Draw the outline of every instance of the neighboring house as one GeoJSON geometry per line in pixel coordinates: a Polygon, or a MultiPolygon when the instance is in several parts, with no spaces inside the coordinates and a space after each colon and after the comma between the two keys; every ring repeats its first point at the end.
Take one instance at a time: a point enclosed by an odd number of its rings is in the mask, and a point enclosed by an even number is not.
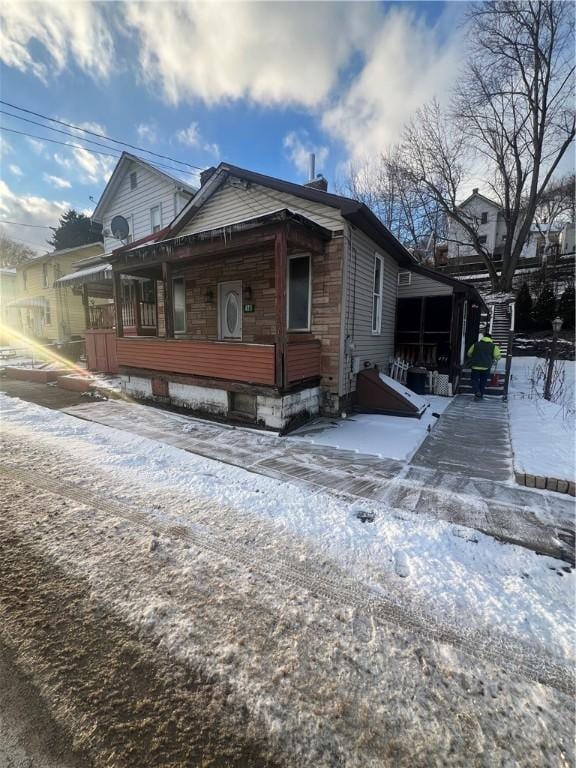
{"type": "MultiPolygon", "coordinates": [[[[112,304],[112,269],[107,260],[112,251],[128,243],[141,242],[161,235],[167,226],[195,194],[195,189],[129,153],[123,153],[116,166],[95,208],[92,219],[103,226],[105,252],[101,256],[78,261],[73,272],[60,280],[58,284],[71,288],[75,294],[82,297],[86,319],[86,349],[89,369],[116,372],[115,344],[98,337],[98,348],[93,331],[109,330],[108,336],[114,339],[115,316],[112,304]],[[123,217],[128,224],[128,236],[124,242],[112,236],[112,220],[118,216],[123,217]]],[[[156,282],[145,278],[133,279],[127,276],[122,282],[123,310],[123,326],[126,332],[155,334],[157,325],[156,308],[156,282]]]]}
{"type": "MultiPolygon", "coordinates": [[[[478,234],[479,242],[495,260],[501,255],[506,236],[506,226],[500,205],[481,194],[476,187],[470,196],[460,204],[459,209],[473,228],[478,234]]],[[[447,254],[448,260],[478,256],[470,242],[470,236],[466,229],[452,219],[448,220],[447,254]]]]}
{"type": "Polygon", "coordinates": [[[80,258],[93,257],[103,252],[103,243],[97,242],[76,247],[48,253],[32,259],[16,267],[16,298],[9,302],[8,306],[11,311],[11,323],[25,334],[40,341],[63,343],[67,341],[83,338],[85,329],[85,315],[81,298],[59,282],[60,278],[74,270],[74,265],[80,258]]]}
{"type": "Polygon", "coordinates": [[[242,419],[275,429],[285,429],[316,413],[337,413],[354,405],[358,372],[375,366],[387,373],[396,350],[396,323],[399,271],[424,278],[418,297],[436,291],[445,302],[443,318],[439,321],[424,312],[414,343],[419,346],[430,322],[430,331],[444,334],[443,362],[430,361],[458,378],[463,334],[472,332],[463,319],[469,305],[482,303],[475,290],[420,266],[364,204],[327,192],[322,178],[301,186],[225,164],[202,174],[202,188],[167,228],[155,240],[123,246],[108,257],[113,267],[117,335],[116,352],[124,389],[131,396],[158,401],[217,417],[242,419]],[[124,328],[126,295],[123,281],[127,278],[153,281],[157,298],[157,323],[154,336],[143,333],[141,321],[124,328]]]}
{"type": "Polygon", "coordinates": [[[103,226],[105,253],[109,252],[123,244],[112,235],[111,223],[115,216],[123,216],[128,223],[129,233],[126,242],[133,242],[165,228],[182,209],[196,192],[194,188],[135,156],[124,152],[120,158],[100,198],[92,215],[92,219],[103,226]]]}
{"type": "MultiPolygon", "coordinates": [[[[18,330],[16,310],[12,309],[8,306],[16,297],[16,269],[12,267],[4,267],[0,269],[0,322],[6,326],[16,326],[15,330],[18,330]]],[[[0,343],[5,344],[11,342],[8,336],[0,327],[0,343]]]]}

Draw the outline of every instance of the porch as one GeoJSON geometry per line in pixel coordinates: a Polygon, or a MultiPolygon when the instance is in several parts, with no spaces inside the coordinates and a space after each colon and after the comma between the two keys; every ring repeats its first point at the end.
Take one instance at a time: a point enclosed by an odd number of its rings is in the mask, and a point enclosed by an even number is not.
{"type": "MultiPolygon", "coordinates": [[[[331,233],[298,215],[284,210],[243,223],[162,243],[155,243],[119,253],[113,263],[117,366],[126,381],[126,391],[133,396],[152,399],[218,415],[238,414],[280,429],[300,411],[318,412],[320,396],[318,387],[323,376],[330,373],[334,358],[322,355],[324,341],[315,331],[322,314],[323,286],[319,279],[325,266],[325,244],[331,233]],[[155,287],[155,312],[140,301],[126,305],[122,284],[130,278],[150,281],[155,287]],[[155,325],[145,326],[145,320],[155,320],[155,325]]],[[[112,317],[97,309],[92,320],[93,324],[111,323],[112,317]]]]}

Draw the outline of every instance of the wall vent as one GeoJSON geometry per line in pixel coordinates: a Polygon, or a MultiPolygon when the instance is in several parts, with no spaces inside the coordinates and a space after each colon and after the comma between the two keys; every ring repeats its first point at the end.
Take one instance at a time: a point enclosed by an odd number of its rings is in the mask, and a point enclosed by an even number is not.
{"type": "Polygon", "coordinates": [[[398,273],[398,286],[407,286],[411,284],[412,278],[412,273],[408,271],[402,271],[398,273]]]}

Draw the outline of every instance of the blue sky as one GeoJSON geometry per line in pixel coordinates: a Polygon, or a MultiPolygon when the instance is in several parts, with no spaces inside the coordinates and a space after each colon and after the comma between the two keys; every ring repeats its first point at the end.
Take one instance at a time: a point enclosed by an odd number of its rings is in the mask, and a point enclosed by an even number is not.
{"type": "MultiPolygon", "coordinates": [[[[462,52],[458,22],[464,5],[455,3],[152,3],[42,3],[35,5],[9,0],[0,8],[5,36],[0,42],[2,100],[204,167],[223,160],[294,181],[306,181],[306,154],[316,151],[318,171],[328,177],[331,188],[345,174],[346,165],[374,155],[398,137],[403,124],[422,103],[437,94],[441,99],[453,81],[462,52]]],[[[67,205],[89,211],[99,196],[116,161],[2,131],[0,219],[52,225],[67,205]]],[[[1,126],[68,142],[75,140],[1,114],[1,126]]],[[[40,247],[49,233],[40,229],[2,225],[5,234],[40,247]]]]}

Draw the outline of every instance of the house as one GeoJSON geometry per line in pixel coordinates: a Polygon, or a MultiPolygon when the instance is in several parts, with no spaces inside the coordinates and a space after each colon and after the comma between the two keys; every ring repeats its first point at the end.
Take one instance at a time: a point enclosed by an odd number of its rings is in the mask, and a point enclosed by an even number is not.
{"type": "MultiPolygon", "coordinates": [[[[457,377],[460,365],[465,306],[482,303],[475,290],[418,265],[410,254],[363,203],[327,192],[323,178],[301,186],[224,163],[202,174],[200,190],[156,239],[124,245],[107,257],[112,264],[116,325],[116,356],[125,392],[132,397],[157,401],[215,417],[238,419],[282,431],[317,413],[336,414],[355,405],[357,373],[375,366],[386,373],[397,349],[396,324],[400,271],[424,278],[421,289],[424,293],[435,287],[450,306],[445,366],[457,377]],[[141,322],[125,328],[125,293],[122,282],[127,278],[153,281],[157,303],[157,324],[154,335],[144,333],[141,322]]],[[[423,322],[435,320],[425,313],[423,322]]]]}
{"type": "MultiPolygon", "coordinates": [[[[16,269],[13,267],[2,267],[0,270],[0,323],[4,326],[16,325],[17,330],[17,317],[12,317],[16,311],[7,306],[16,298],[16,269]]],[[[10,342],[9,336],[5,333],[3,328],[0,328],[0,342],[2,345],[10,342]]]]}
{"type": "MultiPolygon", "coordinates": [[[[59,280],[59,285],[69,288],[80,298],[84,308],[88,369],[112,372],[116,372],[115,349],[115,318],[112,300],[112,269],[107,259],[113,250],[127,243],[141,242],[160,234],[195,194],[194,188],[130,153],[123,152],[95,208],[91,219],[102,226],[104,239],[103,253],[77,261],[73,272],[59,280]],[[127,234],[124,240],[119,240],[112,232],[112,223],[115,218],[126,221],[127,234]]],[[[123,311],[122,323],[125,333],[156,334],[156,283],[146,278],[126,278],[122,281],[123,311]]]]}
{"type": "MultiPolygon", "coordinates": [[[[502,247],[506,238],[506,226],[501,208],[499,204],[479,193],[479,189],[475,188],[470,196],[460,204],[459,209],[477,233],[479,242],[495,261],[502,253],[502,247]]],[[[449,261],[456,259],[478,258],[476,251],[470,242],[470,235],[461,225],[450,218],[448,223],[447,256],[449,261]]]]}
{"type": "Polygon", "coordinates": [[[61,277],[73,271],[74,265],[80,258],[93,257],[103,253],[103,245],[99,241],[89,244],[47,253],[16,266],[16,297],[7,304],[10,314],[10,321],[13,326],[29,337],[45,342],[61,343],[83,338],[85,327],[85,316],[81,298],[74,295],[70,288],[60,282],[61,277]]]}

